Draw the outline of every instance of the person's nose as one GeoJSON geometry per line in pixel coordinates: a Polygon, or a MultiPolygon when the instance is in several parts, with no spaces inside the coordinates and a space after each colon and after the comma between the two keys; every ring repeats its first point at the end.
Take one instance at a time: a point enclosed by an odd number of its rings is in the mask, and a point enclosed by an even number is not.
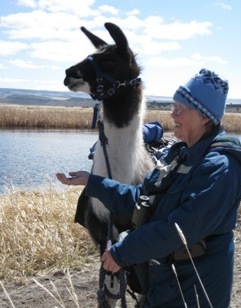
{"type": "Polygon", "coordinates": [[[173,119],[178,115],[176,115],[174,110],[172,110],[171,112],[171,116],[173,119]]]}

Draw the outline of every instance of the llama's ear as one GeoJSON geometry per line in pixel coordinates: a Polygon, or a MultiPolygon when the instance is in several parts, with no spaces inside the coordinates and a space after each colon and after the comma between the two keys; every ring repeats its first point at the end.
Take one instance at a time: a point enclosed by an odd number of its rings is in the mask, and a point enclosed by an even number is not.
{"type": "Polygon", "coordinates": [[[84,27],[79,28],[81,29],[81,30],[89,39],[96,48],[99,49],[103,46],[108,44],[100,38],[95,35],[89,31],[84,27]]]}
{"type": "Polygon", "coordinates": [[[105,23],[105,26],[111,36],[115,42],[118,49],[121,54],[125,57],[129,58],[130,54],[129,45],[127,39],[125,35],[120,28],[116,25],[112,23],[108,22],[109,23],[105,23]]]}

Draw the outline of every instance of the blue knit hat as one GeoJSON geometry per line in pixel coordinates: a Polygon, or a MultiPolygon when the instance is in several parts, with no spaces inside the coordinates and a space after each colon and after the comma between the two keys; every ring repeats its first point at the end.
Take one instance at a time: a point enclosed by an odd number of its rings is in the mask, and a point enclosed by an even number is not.
{"type": "Polygon", "coordinates": [[[218,75],[213,72],[206,69],[202,69],[202,70],[188,81],[184,86],[180,86],[173,96],[173,100],[181,103],[186,105],[191,108],[195,109],[200,114],[212,120],[215,125],[217,125],[221,122],[225,109],[227,96],[229,87],[228,85],[228,81],[221,79],[218,75]]]}

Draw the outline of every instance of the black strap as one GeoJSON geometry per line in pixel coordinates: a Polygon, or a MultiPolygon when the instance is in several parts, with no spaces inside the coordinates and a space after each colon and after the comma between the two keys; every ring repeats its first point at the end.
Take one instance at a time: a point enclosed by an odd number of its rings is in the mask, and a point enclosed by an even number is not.
{"type": "MultiPolygon", "coordinates": [[[[103,121],[99,120],[98,122],[99,134],[99,139],[101,143],[103,150],[108,176],[111,180],[112,178],[111,168],[107,151],[108,138],[106,136],[104,130],[104,126],[103,121]]],[[[125,294],[126,289],[125,272],[122,268],[119,272],[120,289],[121,307],[123,308],[127,308],[125,294]]],[[[101,265],[100,271],[99,284],[98,299],[99,303],[99,307],[103,307],[100,305],[102,305],[104,298],[104,284],[105,276],[107,272],[101,265]]],[[[110,212],[108,224],[108,233],[107,240],[112,242],[113,240],[113,214],[114,213],[110,212]]]]}

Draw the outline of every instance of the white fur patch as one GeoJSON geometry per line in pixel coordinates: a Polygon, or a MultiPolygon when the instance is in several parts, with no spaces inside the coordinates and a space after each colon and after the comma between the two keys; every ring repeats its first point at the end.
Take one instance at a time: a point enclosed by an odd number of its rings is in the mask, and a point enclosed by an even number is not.
{"type": "MultiPolygon", "coordinates": [[[[141,183],[145,175],[153,168],[153,164],[149,155],[144,148],[142,123],[143,109],[140,114],[136,114],[128,126],[121,128],[117,127],[105,120],[104,125],[105,134],[108,139],[107,151],[111,168],[112,178],[122,183],[136,185],[141,183]]],[[[94,156],[93,174],[109,177],[107,171],[103,148],[98,140],[94,156]]],[[[93,198],[95,211],[98,215],[104,217],[107,213],[105,207],[97,200],[93,198]]]]}

